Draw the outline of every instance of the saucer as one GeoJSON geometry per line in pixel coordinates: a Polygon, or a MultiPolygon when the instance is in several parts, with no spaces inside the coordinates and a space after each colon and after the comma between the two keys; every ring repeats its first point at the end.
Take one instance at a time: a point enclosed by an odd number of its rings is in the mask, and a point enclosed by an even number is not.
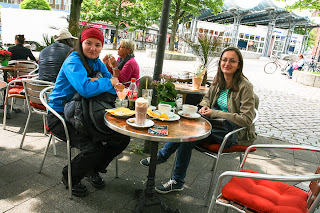
{"type": "Polygon", "coordinates": [[[179,113],[178,114],[183,117],[185,118],[192,119],[200,118],[202,116],[198,113],[196,113],[192,115],[184,115],[182,110],[177,112],[179,113]]]}
{"type": "MultiPolygon", "coordinates": [[[[167,119],[156,117],[154,117],[152,118],[157,119],[161,121],[176,121],[180,119],[180,116],[176,114],[172,113],[173,114],[169,116],[169,119],[167,119]]],[[[154,114],[155,113],[159,115],[161,114],[158,110],[154,110],[154,114]]]]}
{"type": "Polygon", "coordinates": [[[135,122],[136,118],[130,118],[126,120],[126,123],[130,125],[131,126],[139,128],[146,128],[150,127],[154,125],[154,122],[152,120],[148,119],[147,118],[144,125],[140,125],[136,123],[135,122]]]}

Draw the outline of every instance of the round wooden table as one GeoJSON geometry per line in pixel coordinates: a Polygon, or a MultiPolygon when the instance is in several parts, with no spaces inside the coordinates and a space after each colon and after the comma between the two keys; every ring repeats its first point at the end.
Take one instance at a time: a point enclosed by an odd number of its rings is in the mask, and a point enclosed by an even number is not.
{"type": "Polygon", "coordinates": [[[185,103],[187,93],[188,94],[199,94],[203,95],[207,93],[209,91],[209,87],[200,86],[200,88],[198,89],[194,89],[192,85],[193,84],[186,84],[178,83],[174,83],[176,91],[181,94],[183,95],[183,103],[185,103]]]}
{"type": "Polygon", "coordinates": [[[143,212],[144,207],[151,206],[160,205],[166,211],[171,211],[157,196],[154,189],[155,185],[155,178],[156,166],[157,154],[159,142],[190,142],[199,140],[207,137],[211,132],[211,125],[208,121],[201,117],[198,119],[186,119],[181,117],[179,121],[166,122],[157,120],[153,120],[156,125],[168,125],[168,136],[152,135],[148,133],[148,128],[139,128],[133,127],[126,123],[126,119],[120,118],[106,113],[104,118],[105,120],[105,124],[110,128],[115,131],[125,135],[141,139],[152,141],[151,146],[151,154],[148,177],[146,188],[141,194],[139,198],[138,204],[136,205],[135,212],[143,212]]]}
{"type": "Polygon", "coordinates": [[[28,70],[28,68],[23,66],[18,66],[10,65],[8,66],[2,66],[1,65],[0,70],[3,70],[4,74],[3,72],[3,78],[6,83],[7,81],[7,73],[11,71],[11,72],[15,72],[13,74],[13,77],[16,77],[17,76],[17,72],[20,71],[24,71],[28,70]]]}

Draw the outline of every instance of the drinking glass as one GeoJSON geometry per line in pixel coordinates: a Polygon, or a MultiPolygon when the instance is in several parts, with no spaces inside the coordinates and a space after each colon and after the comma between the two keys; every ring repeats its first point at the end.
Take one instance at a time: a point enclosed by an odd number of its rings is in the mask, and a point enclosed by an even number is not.
{"type": "Polygon", "coordinates": [[[117,89],[116,90],[117,95],[120,101],[120,108],[122,108],[123,104],[123,99],[125,99],[127,95],[129,90],[128,88],[124,88],[122,91],[117,89]]]}

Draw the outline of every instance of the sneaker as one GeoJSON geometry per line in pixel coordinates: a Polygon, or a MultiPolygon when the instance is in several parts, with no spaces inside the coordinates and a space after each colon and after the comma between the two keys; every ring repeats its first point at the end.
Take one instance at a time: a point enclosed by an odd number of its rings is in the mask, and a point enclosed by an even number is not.
{"type": "Polygon", "coordinates": [[[105,185],[105,183],[102,177],[100,176],[98,172],[92,172],[91,174],[86,177],[88,177],[88,181],[92,184],[92,186],[98,189],[100,189],[104,187],[105,185]]]}
{"type": "MultiPolygon", "coordinates": [[[[85,185],[82,184],[81,181],[77,183],[73,183],[72,190],[72,195],[78,197],[85,197],[88,193],[88,191],[85,185]]],[[[65,188],[68,189],[68,182],[67,177],[64,177],[63,175],[62,180],[63,184],[67,187],[65,188]]]]}
{"type": "MultiPolygon", "coordinates": [[[[140,163],[141,165],[148,166],[150,165],[150,157],[148,157],[146,158],[141,160],[140,163]]],[[[167,161],[165,160],[159,160],[159,157],[157,160],[157,165],[163,163],[167,161]]]]}
{"type": "Polygon", "coordinates": [[[182,186],[178,186],[177,182],[175,180],[171,180],[166,183],[162,185],[158,186],[155,187],[155,189],[158,193],[162,193],[163,194],[168,193],[174,191],[181,191],[185,188],[182,186]]]}

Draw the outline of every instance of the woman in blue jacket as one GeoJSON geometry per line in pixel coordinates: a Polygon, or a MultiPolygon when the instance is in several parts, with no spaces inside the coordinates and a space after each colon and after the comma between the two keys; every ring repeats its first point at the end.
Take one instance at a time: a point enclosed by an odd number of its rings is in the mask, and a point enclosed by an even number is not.
{"type": "MultiPolygon", "coordinates": [[[[104,38],[102,32],[95,28],[86,28],[81,34],[74,50],[66,59],[62,66],[57,78],[55,86],[49,98],[49,105],[60,114],[64,117],[64,104],[70,101],[77,91],[82,97],[87,98],[96,96],[106,92],[116,95],[114,87],[119,81],[113,77],[99,58],[104,42],[104,38]],[[103,78],[90,78],[88,73],[94,73],[98,71],[102,72],[103,78]]],[[[96,188],[102,188],[104,185],[104,181],[99,174],[99,172],[106,173],[105,169],[111,161],[125,149],[130,141],[130,137],[125,136],[115,132],[110,135],[106,135],[101,141],[97,141],[92,134],[77,132],[75,128],[69,123],[67,123],[70,138],[71,146],[78,148],[81,152],[72,161],[72,192],[74,196],[85,196],[88,192],[86,186],[80,182],[86,175],[90,183],[96,188]],[[105,145],[101,142],[107,142],[105,145]]],[[[63,139],[65,138],[64,130],[62,124],[58,118],[49,112],[48,115],[48,122],[49,130],[59,137],[63,139]]],[[[62,171],[62,181],[67,186],[67,177],[68,171],[66,165],[62,171]]]]}

